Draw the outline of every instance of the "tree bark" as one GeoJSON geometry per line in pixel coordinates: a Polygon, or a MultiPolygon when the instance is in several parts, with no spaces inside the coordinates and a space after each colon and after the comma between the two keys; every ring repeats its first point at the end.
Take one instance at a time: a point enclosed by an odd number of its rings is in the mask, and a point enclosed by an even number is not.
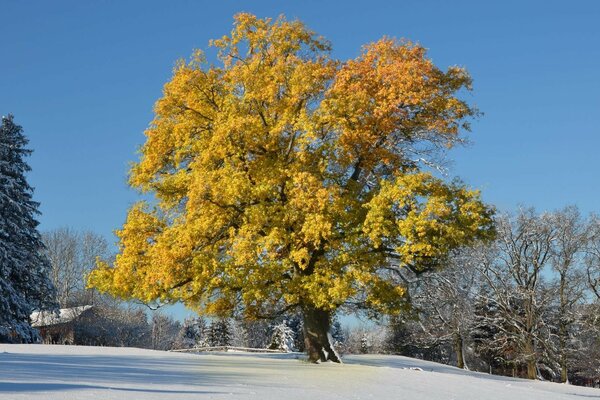
{"type": "Polygon", "coordinates": [[[561,383],[567,383],[568,381],[567,351],[567,341],[566,339],[568,335],[567,330],[565,324],[561,320],[559,330],[559,361],[561,372],[561,383]]]}
{"type": "Polygon", "coordinates": [[[528,338],[526,343],[525,350],[526,355],[527,373],[527,378],[533,380],[537,379],[537,359],[535,351],[535,345],[532,338],[528,338]]]}
{"type": "Polygon", "coordinates": [[[329,361],[341,363],[341,359],[335,350],[331,342],[331,337],[329,333],[331,322],[331,316],[330,312],[316,308],[310,305],[302,305],[303,321],[303,326],[305,346],[309,361],[315,363],[329,361]]]}
{"type": "Polygon", "coordinates": [[[559,347],[560,359],[559,359],[561,370],[561,383],[565,383],[568,382],[567,355],[567,351],[568,329],[566,320],[568,311],[568,304],[565,291],[567,284],[567,280],[566,271],[569,264],[567,264],[562,270],[560,274],[560,292],[559,290],[560,303],[559,338],[559,347]]]}
{"type": "Polygon", "coordinates": [[[565,363],[563,363],[563,364],[561,367],[561,383],[568,383],[568,371],[567,367],[565,363]]]}
{"type": "Polygon", "coordinates": [[[537,379],[537,371],[536,364],[535,360],[528,360],[527,363],[527,378],[533,380],[537,379]]]}
{"type": "Polygon", "coordinates": [[[457,367],[461,369],[465,369],[464,352],[464,348],[463,339],[460,334],[456,333],[454,336],[454,348],[456,356],[457,362],[457,367]]]}

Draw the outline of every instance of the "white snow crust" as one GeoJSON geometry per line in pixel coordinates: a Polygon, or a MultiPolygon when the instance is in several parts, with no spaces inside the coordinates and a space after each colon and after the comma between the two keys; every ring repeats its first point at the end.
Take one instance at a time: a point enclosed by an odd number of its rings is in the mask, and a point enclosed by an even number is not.
{"type": "Polygon", "coordinates": [[[344,364],[326,363],[315,365],[303,361],[300,354],[207,353],[191,354],[124,348],[44,345],[14,345],[0,344],[0,400],[23,399],[115,399],[259,399],[263,400],[296,399],[342,399],[479,400],[556,400],[569,399],[576,400],[600,398],[600,390],[553,383],[508,378],[461,370],[453,367],[399,356],[367,355],[345,356],[344,364]]]}

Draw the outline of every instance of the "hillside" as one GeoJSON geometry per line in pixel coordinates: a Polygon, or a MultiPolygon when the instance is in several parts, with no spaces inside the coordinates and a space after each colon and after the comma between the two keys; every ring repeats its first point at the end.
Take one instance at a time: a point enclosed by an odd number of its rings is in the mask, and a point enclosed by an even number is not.
{"type": "Polygon", "coordinates": [[[296,355],[229,353],[207,354],[183,354],[128,348],[113,348],[35,345],[2,345],[0,347],[0,398],[5,399],[210,399],[371,399],[449,400],[502,399],[519,400],[600,399],[600,390],[573,386],[500,377],[464,371],[448,366],[403,357],[374,355],[346,356],[344,365],[331,364],[311,365],[296,359],[296,355]]]}

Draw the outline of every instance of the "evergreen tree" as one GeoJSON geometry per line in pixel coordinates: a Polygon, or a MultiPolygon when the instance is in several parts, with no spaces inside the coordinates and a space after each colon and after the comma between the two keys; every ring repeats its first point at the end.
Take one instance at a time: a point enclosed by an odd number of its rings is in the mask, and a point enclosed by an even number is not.
{"type": "Polygon", "coordinates": [[[410,328],[410,326],[406,319],[398,316],[395,316],[390,319],[386,334],[384,347],[387,352],[400,355],[411,356],[409,349],[409,343],[412,339],[413,333],[410,328]]]}
{"type": "Polygon", "coordinates": [[[294,332],[294,347],[296,351],[303,352],[305,351],[304,328],[301,314],[294,314],[288,321],[288,325],[290,329],[294,332]]]}
{"type": "Polygon", "coordinates": [[[214,320],[211,325],[210,328],[208,340],[210,346],[232,346],[232,330],[231,325],[229,320],[225,318],[219,318],[221,319],[214,320]]]}
{"type": "Polygon", "coordinates": [[[270,341],[269,330],[269,325],[268,321],[264,320],[253,321],[247,320],[242,320],[240,324],[245,336],[244,347],[257,348],[265,348],[269,345],[270,341]]]}
{"type": "Polygon", "coordinates": [[[23,134],[22,128],[13,122],[13,116],[3,117],[0,127],[0,341],[34,342],[38,339],[38,332],[31,327],[29,318],[33,310],[47,310],[57,308],[54,288],[48,277],[50,267],[37,227],[38,223],[36,219],[39,203],[32,200],[33,188],[27,183],[25,175],[30,169],[24,158],[30,155],[31,151],[25,147],[28,141],[23,134]]]}
{"type": "Polygon", "coordinates": [[[363,354],[368,354],[371,346],[369,339],[366,333],[361,337],[360,344],[360,352],[363,354]]]}
{"type": "Polygon", "coordinates": [[[279,350],[285,352],[289,352],[294,350],[294,333],[292,329],[287,325],[287,321],[283,319],[283,322],[274,326],[270,344],[269,349],[275,350],[279,350]]]}
{"type": "Polygon", "coordinates": [[[194,317],[190,318],[186,318],[180,330],[178,338],[176,342],[176,346],[183,349],[188,348],[208,347],[209,345],[207,339],[208,328],[205,319],[201,317],[194,317]]]}
{"type": "Polygon", "coordinates": [[[339,320],[335,319],[334,320],[331,327],[331,331],[330,333],[336,347],[339,347],[346,342],[347,339],[344,331],[339,320]]]}

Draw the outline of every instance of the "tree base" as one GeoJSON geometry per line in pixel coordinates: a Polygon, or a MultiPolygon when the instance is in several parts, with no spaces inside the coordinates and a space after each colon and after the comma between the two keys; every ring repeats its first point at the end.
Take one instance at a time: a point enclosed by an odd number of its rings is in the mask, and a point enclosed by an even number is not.
{"type": "Polygon", "coordinates": [[[308,357],[308,361],[314,363],[325,362],[329,361],[338,363],[342,362],[340,357],[334,348],[331,336],[329,332],[331,321],[331,316],[329,312],[309,306],[302,307],[304,326],[304,333],[305,347],[308,357]]]}

